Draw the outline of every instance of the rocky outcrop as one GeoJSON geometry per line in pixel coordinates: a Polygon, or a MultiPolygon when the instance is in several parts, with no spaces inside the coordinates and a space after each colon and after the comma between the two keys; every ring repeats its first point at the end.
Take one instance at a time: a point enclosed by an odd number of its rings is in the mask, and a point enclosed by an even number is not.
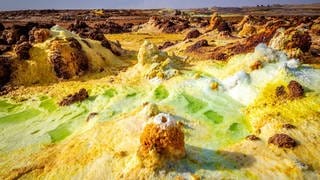
{"type": "Polygon", "coordinates": [[[55,74],[56,72],[57,77],[64,79],[69,79],[73,77],[81,74],[87,70],[88,70],[88,59],[82,48],[81,44],[74,38],[68,38],[66,41],[61,39],[56,40],[52,41],[50,48],[51,53],[49,58],[54,68],[55,74]]]}
{"type": "Polygon", "coordinates": [[[100,40],[101,42],[101,38],[98,38],[98,34],[100,37],[100,34],[113,34],[117,33],[130,32],[133,25],[134,24],[124,24],[124,26],[122,26],[118,24],[113,22],[97,23],[92,26],[89,26],[86,22],[78,20],[75,21],[75,22],[68,27],[68,30],[72,31],[78,34],[82,37],[85,38],[90,38],[96,40],[100,40]]]}
{"type": "Polygon", "coordinates": [[[168,79],[174,76],[180,72],[177,70],[177,66],[176,64],[178,60],[174,57],[170,56],[165,52],[159,50],[157,46],[153,44],[146,40],[140,48],[138,55],[138,65],[143,68],[141,71],[145,78],[148,79],[158,78],[159,79],[168,79]]]}
{"type": "Polygon", "coordinates": [[[175,33],[180,32],[190,27],[190,23],[188,20],[178,17],[161,18],[157,17],[151,17],[148,23],[146,23],[156,28],[165,33],[175,33]]]}
{"type": "Polygon", "coordinates": [[[232,29],[232,28],[228,22],[227,22],[220,16],[216,13],[214,13],[211,18],[210,21],[210,23],[208,27],[207,31],[218,30],[220,32],[231,33],[232,29]]]}
{"type": "Polygon", "coordinates": [[[206,47],[209,46],[207,40],[203,40],[205,39],[201,40],[198,41],[194,44],[188,47],[187,46],[186,52],[192,52],[197,50],[202,47],[206,47]]]}
{"type": "Polygon", "coordinates": [[[275,35],[270,41],[270,42],[269,46],[275,49],[285,51],[289,57],[294,58],[301,58],[303,54],[304,53],[309,51],[312,42],[311,41],[311,37],[307,31],[302,29],[298,29],[293,27],[286,30],[284,29],[279,29],[275,35]]]}
{"type": "Polygon", "coordinates": [[[34,42],[37,43],[41,43],[47,40],[50,36],[50,31],[49,29],[45,29],[41,28],[42,29],[35,29],[32,33],[32,37],[34,38],[34,42]]]}
{"type": "Polygon", "coordinates": [[[33,31],[36,29],[49,29],[55,24],[42,24],[31,22],[26,23],[28,24],[22,25],[14,25],[11,27],[4,30],[2,34],[2,38],[6,40],[9,45],[18,44],[22,43],[24,41],[28,41],[31,37],[31,40],[33,40],[32,35],[33,37],[33,31]]]}
{"type": "Polygon", "coordinates": [[[137,153],[139,159],[144,167],[155,169],[160,168],[168,161],[172,161],[180,159],[184,157],[186,153],[185,151],[184,134],[180,125],[175,121],[171,115],[163,113],[156,115],[152,123],[146,125],[140,137],[140,145],[139,149],[137,153]]]}
{"type": "Polygon", "coordinates": [[[24,42],[15,46],[14,50],[18,58],[22,60],[26,60],[30,58],[29,50],[33,47],[32,46],[29,42],[24,42]]]}
{"type": "Polygon", "coordinates": [[[247,37],[253,35],[257,32],[257,30],[253,25],[249,24],[244,24],[243,27],[242,26],[240,33],[239,31],[239,36],[243,37],[247,37]]]}

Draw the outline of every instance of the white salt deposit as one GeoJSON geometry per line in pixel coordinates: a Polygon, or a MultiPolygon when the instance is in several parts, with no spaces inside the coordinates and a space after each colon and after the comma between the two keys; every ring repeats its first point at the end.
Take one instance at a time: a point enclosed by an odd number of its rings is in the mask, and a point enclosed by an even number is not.
{"type": "Polygon", "coordinates": [[[154,121],[153,122],[158,125],[159,125],[161,129],[165,129],[169,127],[176,126],[176,122],[173,117],[169,114],[165,113],[160,113],[154,117],[154,121]]]}

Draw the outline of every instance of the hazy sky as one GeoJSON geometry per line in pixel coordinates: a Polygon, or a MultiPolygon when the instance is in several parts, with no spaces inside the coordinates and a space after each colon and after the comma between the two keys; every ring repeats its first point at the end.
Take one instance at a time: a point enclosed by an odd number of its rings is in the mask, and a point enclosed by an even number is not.
{"type": "Polygon", "coordinates": [[[116,8],[175,8],[190,8],[220,6],[227,7],[234,6],[232,7],[241,6],[249,6],[275,4],[290,4],[313,3],[319,3],[320,0],[0,0],[0,10],[9,10],[32,9],[78,9],[101,8],[109,9],[116,8]]]}

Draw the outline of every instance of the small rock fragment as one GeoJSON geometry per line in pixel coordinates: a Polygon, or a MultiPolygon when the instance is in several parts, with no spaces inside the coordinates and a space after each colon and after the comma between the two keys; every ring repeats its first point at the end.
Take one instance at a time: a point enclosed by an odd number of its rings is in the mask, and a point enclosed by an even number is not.
{"type": "Polygon", "coordinates": [[[255,61],[250,67],[251,70],[254,71],[252,70],[257,70],[262,68],[262,62],[258,60],[259,61],[255,61]]]}
{"type": "Polygon", "coordinates": [[[301,84],[300,85],[297,81],[291,80],[293,81],[290,81],[289,85],[288,83],[289,94],[291,98],[296,98],[303,97],[304,93],[304,90],[301,84]]]}
{"type": "Polygon", "coordinates": [[[210,84],[210,88],[213,90],[217,90],[219,85],[217,82],[213,82],[210,84]]]}
{"type": "Polygon", "coordinates": [[[99,114],[97,112],[93,112],[89,114],[86,120],[88,122],[97,115],[99,114]]]}
{"type": "Polygon", "coordinates": [[[290,124],[283,124],[282,127],[286,129],[295,129],[296,127],[294,125],[290,124]]]}
{"type": "Polygon", "coordinates": [[[76,102],[80,102],[88,98],[89,97],[88,93],[86,89],[83,88],[79,90],[80,91],[74,94],[71,94],[64,98],[59,104],[61,106],[67,106],[72,104],[76,102]]]}
{"type": "Polygon", "coordinates": [[[260,140],[260,138],[254,135],[250,135],[246,136],[247,141],[248,140],[255,141],[260,140]]]}
{"type": "Polygon", "coordinates": [[[281,133],[282,134],[276,134],[273,136],[269,138],[268,142],[269,144],[273,144],[281,148],[292,148],[296,146],[297,146],[297,142],[292,138],[289,135],[281,133]]]}
{"type": "Polygon", "coordinates": [[[171,46],[175,45],[175,43],[168,41],[167,40],[164,44],[159,46],[158,48],[161,50],[165,49],[171,46]]]}
{"type": "Polygon", "coordinates": [[[277,97],[281,97],[287,94],[285,90],[285,87],[282,85],[276,88],[276,95],[277,97]]]}

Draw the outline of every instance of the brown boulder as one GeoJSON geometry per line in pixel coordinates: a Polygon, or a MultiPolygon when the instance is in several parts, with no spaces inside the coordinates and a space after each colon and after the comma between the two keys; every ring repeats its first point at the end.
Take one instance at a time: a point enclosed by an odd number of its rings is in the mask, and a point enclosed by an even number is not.
{"type": "Polygon", "coordinates": [[[303,97],[304,95],[304,90],[302,86],[303,85],[301,85],[296,81],[292,80],[288,85],[289,94],[291,98],[296,98],[303,97]]]}
{"type": "Polygon", "coordinates": [[[219,32],[224,32],[231,33],[232,31],[231,27],[230,26],[227,22],[223,21],[222,22],[218,24],[217,29],[219,32]]]}
{"type": "Polygon", "coordinates": [[[268,142],[269,144],[273,144],[281,148],[292,148],[296,146],[297,146],[297,142],[292,138],[286,134],[275,134],[275,135],[269,138],[268,142]]]}
{"type": "Polygon", "coordinates": [[[93,30],[89,32],[88,37],[88,38],[99,41],[103,41],[105,38],[104,34],[99,30],[93,30]]]}
{"type": "Polygon", "coordinates": [[[246,136],[247,141],[248,140],[255,141],[257,141],[261,139],[255,135],[250,135],[246,136]]]}
{"type": "Polygon", "coordinates": [[[197,29],[193,29],[195,30],[191,30],[190,33],[189,31],[184,40],[195,38],[199,37],[201,34],[197,29]]]}

